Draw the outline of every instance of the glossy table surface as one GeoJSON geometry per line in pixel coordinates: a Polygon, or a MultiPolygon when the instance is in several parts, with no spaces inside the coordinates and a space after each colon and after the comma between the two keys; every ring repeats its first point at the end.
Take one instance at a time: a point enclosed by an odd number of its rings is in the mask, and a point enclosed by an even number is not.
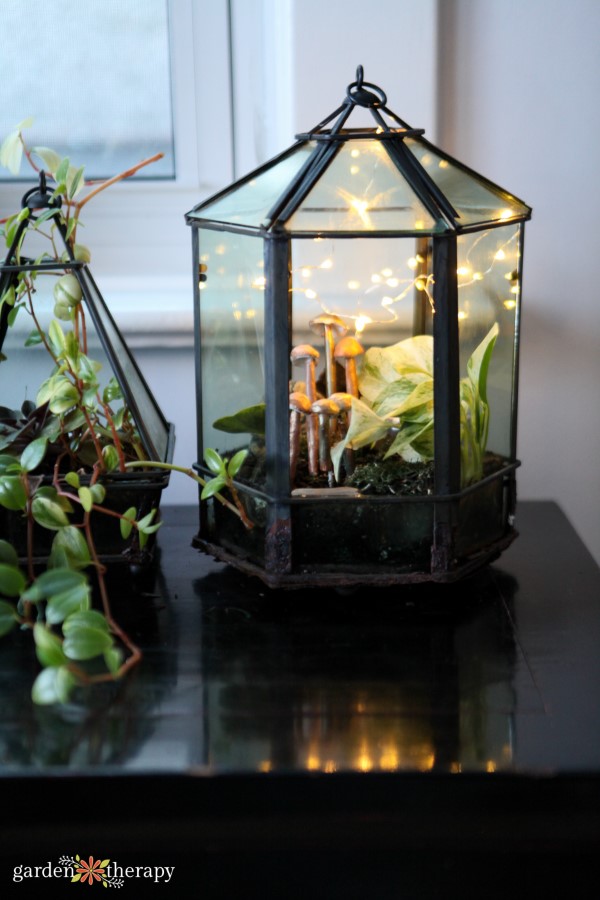
{"type": "MultiPolygon", "coordinates": [[[[144,650],[144,662],[125,682],[82,692],[62,708],[35,708],[28,697],[37,666],[29,642],[20,634],[5,639],[0,656],[0,786],[13,811],[9,831],[15,846],[30,834],[48,854],[75,830],[90,840],[107,836],[132,855],[158,844],[177,858],[182,871],[190,847],[205,857],[204,891],[218,897],[238,888],[221,864],[237,847],[239,865],[267,865],[267,851],[277,849],[282,878],[303,859],[326,852],[332,866],[361,839],[366,858],[387,874],[373,897],[392,895],[396,870],[377,856],[382,847],[411,848],[404,876],[425,891],[406,896],[439,896],[424,877],[429,846],[455,875],[459,832],[462,862],[475,857],[484,871],[502,848],[526,854],[531,865],[552,853],[578,859],[580,868],[595,854],[600,826],[600,571],[558,507],[551,503],[520,503],[517,516],[518,540],[495,564],[456,586],[420,585],[341,594],[321,590],[276,592],[191,549],[197,510],[190,508],[165,508],[156,569],[137,577],[111,572],[111,591],[117,616],[144,650]],[[63,799],[83,790],[126,809],[127,827],[93,801],[86,815],[63,799]],[[42,801],[34,822],[21,809],[19,797],[32,792],[42,801]],[[219,861],[219,879],[210,864],[219,861]]],[[[341,896],[364,896],[365,887],[346,865],[337,881],[341,896]]],[[[314,896],[339,896],[332,890],[314,896]]]]}

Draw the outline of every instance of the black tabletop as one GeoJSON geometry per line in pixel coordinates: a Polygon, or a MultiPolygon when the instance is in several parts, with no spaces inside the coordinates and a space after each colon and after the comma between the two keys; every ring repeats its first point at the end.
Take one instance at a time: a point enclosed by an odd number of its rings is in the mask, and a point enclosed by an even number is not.
{"type": "Polygon", "coordinates": [[[115,612],[145,653],[142,665],[122,683],[80,692],[63,708],[35,708],[28,697],[37,666],[29,641],[17,633],[5,639],[0,656],[0,788],[4,797],[3,845],[7,864],[39,865],[79,844],[83,852],[177,866],[178,877],[199,864],[199,894],[229,897],[243,882],[245,896],[455,896],[493,896],[522,862],[538,887],[592,863],[600,831],[600,571],[558,507],[551,503],[520,503],[517,524],[521,536],[498,562],[457,585],[420,585],[343,593],[321,590],[275,591],[191,549],[197,513],[193,508],[165,508],[155,568],[142,574],[112,569],[110,580],[115,612]],[[330,867],[331,882],[311,882],[311,865],[330,867]],[[491,865],[496,874],[483,891],[480,880],[491,865]]]}

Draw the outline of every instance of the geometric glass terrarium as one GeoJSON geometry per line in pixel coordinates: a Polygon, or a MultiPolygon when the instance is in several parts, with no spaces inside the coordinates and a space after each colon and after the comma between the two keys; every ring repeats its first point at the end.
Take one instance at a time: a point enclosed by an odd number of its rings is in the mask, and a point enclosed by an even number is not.
{"type": "Polygon", "coordinates": [[[496,557],[514,538],[519,318],[524,223],[532,213],[524,203],[432,145],[390,110],[383,90],[364,81],[361,66],[340,107],[278,157],[195,208],[186,217],[192,229],[195,290],[199,472],[209,478],[212,474],[203,461],[206,448],[214,448],[226,460],[244,448],[247,452],[233,483],[252,527],[247,527],[214,497],[202,503],[197,546],[274,586],[377,584],[453,580],[496,557]],[[349,128],[346,123],[357,106],[369,111],[374,121],[370,127],[349,128]]]}

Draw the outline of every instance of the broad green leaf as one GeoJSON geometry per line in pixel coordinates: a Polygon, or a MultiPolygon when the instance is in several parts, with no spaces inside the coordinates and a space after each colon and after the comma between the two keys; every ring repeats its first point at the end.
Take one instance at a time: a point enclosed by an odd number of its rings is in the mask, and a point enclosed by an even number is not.
{"type": "Polygon", "coordinates": [[[226,475],[226,469],[224,460],[221,457],[213,448],[207,448],[204,452],[204,460],[208,468],[215,474],[220,474],[224,476],[226,475]]]}
{"type": "Polygon", "coordinates": [[[68,220],[66,232],[66,238],[68,242],[73,232],[78,225],[79,221],[77,217],[72,217],[68,220]]]}
{"type": "Polygon", "coordinates": [[[21,595],[25,589],[26,585],[26,580],[19,568],[13,565],[9,565],[5,563],[0,563],[0,594],[9,597],[17,597],[21,595]]]}
{"type": "Polygon", "coordinates": [[[23,599],[34,602],[50,597],[55,594],[70,590],[79,586],[88,584],[85,575],[71,569],[65,567],[47,570],[41,574],[24,594],[23,599]]]}
{"type": "Polygon", "coordinates": [[[6,634],[15,627],[19,620],[17,612],[11,604],[6,602],[7,601],[0,600],[0,637],[6,634]]]}
{"type": "Polygon", "coordinates": [[[32,153],[35,153],[42,161],[44,165],[44,168],[54,176],[60,166],[61,158],[54,150],[46,147],[36,147],[38,146],[32,148],[32,153]]]}
{"type": "Polygon", "coordinates": [[[0,307],[5,304],[8,306],[13,307],[16,301],[16,292],[14,286],[10,285],[3,295],[0,301],[0,307]]]}
{"type": "Polygon", "coordinates": [[[346,448],[358,449],[363,446],[371,444],[386,436],[391,426],[390,422],[379,416],[365,403],[358,399],[352,398],[352,405],[350,426],[344,439],[333,447],[331,454],[336,480],[339,480],[339,471],[343,453],[346,448]]]}
{"type": "Polygon", "coordinates": [[[75,678],[66,666],[53,666],[44,669],[37,677],[32,688],[32,701],[39,705],[51,705],[55,703],[67,703],[71,691],[76,684],[75,678]]]}
{"type": "Polygon", "coordinates": [[[0,454],[0,473],[5,474],[3,473],[10,474],[17,473],[21,471],[19,460],[10,454],[0,454]]]}
{"type": "Polygon", "coordinates": [[[260,403],[256,405],[242,409],[232,415],[220,418],[213,422],[213,427],[219,430],[229,433],[246,433],[260,435],[265,435],[265,411],[266,407],[264,403],[260,403]]]}
{"type": "Polygon", "coordinates": [[[73,525],[69,525],[60,529],[54,537],[50,559],[57,562],[56,568],[60,559],[63,567],[83,568],[89,565],[91,561],[89,548],[81,530],[73,525]]]}
{"type": "Polygon", "coordinates": [[[49,598],[46,609],[46,618],[49,624],[53,625],[62,623],[69,615],[78,611],[88,610],[91,604],[90,595],[91,593],[89,584],[82,584],[67,590],[60,593],[54,594],[49,598]]]}
{"type": "Polygon", "coordinates": [[[3,475],[0,479],[0,505],[10,510],[16,511],[24,509],[27,503],[27,496],[22,482],[20,476],[8,475],[3,475]]]}
{"type": "Polygon", "coordinates": [[[53,174],[57,183],[57,189],[65,183],[69,167],[70,162],[68,157],[64,157],[60,162],[56,170],[53,174]]]}
{"type": "Polygon", "coordinates": [[[31,506],[32,514],[36,522],[42,526],[51,530],[56,530],[69,524],[68,517],[58,502],[54,501],[42,496],[36,495],[33,500],[31,506]]]}
{"type": "Polygon", "coordinates": [[[433,378],[433,338],[428,335],[417,335],[385,348],[374,347],[367,350],[358,380],[360,393],[368,401],[373,403],[385,385],[412,374],[421,374],[433,378]]]}
{"type": "Polygon", "coordinates": [[[201,499],[205,500],[221,491],[227,484],[226,478],[221,476],[217,476],[206,483],[203,488],[201,494],[201,499]]]}
{"type": "Polygon", "coordinates": [[[12,545],[5,540],[0,540],[0,562],[6,564],[13,566],[18,566],[18,554],[12,545]]]}
{"type": "MultiPolygon", "coordinates": [[[[418,451],[415,446],[416,442],[426,434],[430,432],[433,436],[433,420],[431,419],[425,423],[408,423],[401,428],[384,457],[386,459],[396,454],[401,456],[406,462],[421,462],[433,458],[433,447],[431,444],[431,456],[426,451],[424,455],[418,451]]],[[[423,446],[424,451],[427,445],[424,441],[423,446]]]]}
{"type": "Polygon", "coordinates": [[[467,363],[467,372],[481,399],[485,403],[487,403],[487,378],[490,361],[496,340],[499,334],[499,328],[498,323],[494,323],[491,329],[473,353],[467,363]]]}
{"type": "Polygon", "coordinates": [[[120,529],[122,538],[125,540],[129,537],[136,519],[137,511],[135,507],[130,507],[124,514],[120,521],[120,529]]]}
{"type": "Polygon", "coordinates": [[[112,646],[112,637],[104,630],[86,625],[69,628],[64,640],[63,649],[68,658],[74,660],[86,660],[91,659],[102,654],[112,646]]]}
{"type": "Polygon", "coordinates": [[[67,173],[66,181],[68,198],[73,199],[81,190],[84,186],[83,176],[84,170],[83,166],[77,169],[74,166],[70,166],[67,173]]]}
{"type": "Polygon", "coordinates": [[[72,613],[63,624],[63,633],[66,635],[82,627],[97,629],[109,635],[110,631],[108,623],[103,614],[97,610],[89,609],[72,613]]]}
{"type": "Polygon", "coordinates": [[[22,453],[21,458],[21,467],[27,472],[33,471],[41,462],[45,455],[47,447],[47,439],[44,437],[40,437],[31,442],[22,453]]]}
{"type": "Polygon", "coordinates": [[[40,663],[45,666],[58,667],[67,663],[67,659],[62,648],[62,641],[46,627],[39,623],[35,623],[33,631],[37,657],[40,663]]]}
{"type": "Polygon", "coordinates": [[[86,512],[91,512],[93,505],[93,496],[90,489],[84,486],[79,488],[78,492],[79,498],[83,507],[86,512]]]}
{"type": "Polygon", "coordinates": [[[237,452],[229,461],[227,465],[227,471],[229,476],[233,477],[237,474],[241,467],[247,455],[248,451],[244,449],[237,452]]]}
{"type": "Polygon", "coordinates": [[[389,416],[394,417],[406,415],[427,403],[431,408],[430,416],[433,416],[433,380],[427,376],[419,374],[402,378],[386,386],[373,404],[373,410],[379,415],[383,417],[389,416]]]}
{"type": "Polygon", "coordinates": [[[10,328],[13,326],[20,311],[23,307],[23,304],[18,304],[12,308],[7,317],[7,321],[10,328]]]}

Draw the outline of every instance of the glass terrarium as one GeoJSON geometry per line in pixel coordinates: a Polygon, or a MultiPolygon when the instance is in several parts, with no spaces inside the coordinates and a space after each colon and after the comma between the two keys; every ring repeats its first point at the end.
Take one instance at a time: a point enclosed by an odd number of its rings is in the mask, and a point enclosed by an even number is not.
{"type": "Polygon", "coordinates": [[[229,483],[244,514],[237,517],[218,494],[202,502],[197,546],[274,586],[380,584],[425,580],[453,580],[497,556],[514,538],[519,313],[524,223],[532,211],[521,201],[442,152],[389,110],[383,90],[364,81],[360,67],[341,107],[281,155],[188,213],[187,220],[192,227],[195,285],[199,473],[208,480],[215,474],[205,451],[215,450],[226,464],[236,457],[229,483]],[[371,127],[346,128],[348,117],[359,106],[375,119],[371,127]]]}

